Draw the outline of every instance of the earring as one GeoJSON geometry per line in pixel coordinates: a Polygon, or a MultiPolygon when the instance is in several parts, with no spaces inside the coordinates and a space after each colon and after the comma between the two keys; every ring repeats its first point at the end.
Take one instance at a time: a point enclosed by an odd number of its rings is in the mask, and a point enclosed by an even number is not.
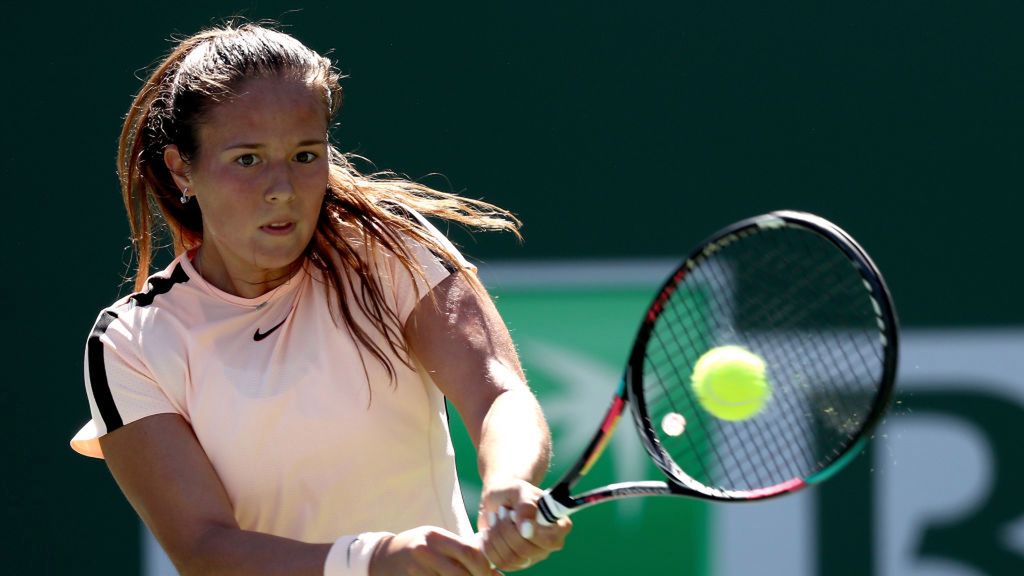
{"type": "Polygon", "coordinates": [[[188,187],[185,187],[182,191],[181,198],[180,196],[180,201],[183,205],[184,204],[188,203],[191,198],[188,194],[188,187]]]}

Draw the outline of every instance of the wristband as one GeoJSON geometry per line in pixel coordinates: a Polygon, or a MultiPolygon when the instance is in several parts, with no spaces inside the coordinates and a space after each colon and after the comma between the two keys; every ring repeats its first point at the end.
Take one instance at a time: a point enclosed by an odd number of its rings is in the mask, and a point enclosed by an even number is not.
{"type": "Polygon", "coordinates": [[[367,532],[354,536],[350,535],[341,537],[333,544],[326,558],[324,569],[324,576],[368,576],[368,571],[371,558],[376,547],[382,539],[393,534],[388,532],[367,532]]]}

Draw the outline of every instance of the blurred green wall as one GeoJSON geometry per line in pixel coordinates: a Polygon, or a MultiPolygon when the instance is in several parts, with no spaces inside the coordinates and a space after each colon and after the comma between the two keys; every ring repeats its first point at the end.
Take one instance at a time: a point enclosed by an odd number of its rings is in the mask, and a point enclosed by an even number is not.
{"type": "Polygon", "coordinates": [[[8,210],[2,265],[15,277],[0,288],[9,319],[4,361],[10,367],[1,398],[6,406],[3,487],[5,520],[11,529],[4,542],[6,573],[135,573],[139,546],[133,516],[103,465],[71,454],[66,442],[88,415],[80,371],[84,339],[98,310],[126,291],[127,231],[113,170],[121,119],[147,68],[171,47],[167,40],[238,12],[252,19],[273,18],[317,50],[330,51],[346,75],[346,103],[335,135],[341,148],[438,187],[486,199],[515,211],[525,222],[523,246],[506,236],[451,234],[479,260],[679,256],[701,238],[729,221],[779,207],[815,211],[843,225],[863,243],[886,274],[906,326],[1024,325],[1018,257],[1024,85],[1024,5],[1018,2],[720,2],[274,2],[20,4],[4,11],[1,170],[8,210]]]}

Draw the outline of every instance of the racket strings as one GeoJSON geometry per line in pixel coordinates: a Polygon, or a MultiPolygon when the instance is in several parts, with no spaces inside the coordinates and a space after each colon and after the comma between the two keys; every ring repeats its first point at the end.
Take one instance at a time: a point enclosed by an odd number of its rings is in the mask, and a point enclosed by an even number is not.
{"type": "MultiPolygon", "coordinates": [[[[724,450],[716,443],[703,442],[713,453],[713,460],[724,464],[717,466],[721,471],[725,485],[736,486],[750,482],[740,482],[744,478],[755,478],[754,484],[768,485],[771,478],[795,473],[802,468],[787,451],[779,450],[777,445],[755,451],[752,443],[742,443],[724,450]],[[764,455],[770,455],[772,462],[762,462],[764,455]]],[[[698,404],[691,394],[672,394],[667,386],[662,385],[661,389],[673,412],[684,414],[695,414],[701,437],[710,438],[714,420],[698,404]],[[682,396],[687,402],[683,411],[675,396],[682,396]]],[[[673,328],[677,323],[668,321],[664,325],[673,337],[670,341],[676,345],[671,347],[657,330],[652,336],[659,340],[657,347],[666,353],[664,357],[670,361],[674,358],[692,357],[706,346],[687,337],[685,345],[673,328]],[[689,353],[680,353],[683,347],[688,348],[689,353]]],[[[684,463],[687,469],[695,465],[700,468],[703,479],[712,476],[704,461],[709,455],[696,446],[695,434],[690,433],[688,439],[692,453],[696,458],[684,463]]],[[[774,444],[778,434],[765,430],[761,420],[752,423],[759,428],[760,437],[774,444]]],[[[689,368],[683,370],[673,363],[669,371],[672,380],[689,377],[689,368]]],[[[651,363],[659,381],[667,380],[663,370],[658,370],[657,363],[651,363]]],[[[678,314],[678,307],[673,306],[669,314],[678,314]]],[[[677,384],[675,390],[687,385],[685,381],[677,384]]],[[[686,309],[692,312],[692,306],[686,309]]]]}
{"type": "Polygon", "coordinates": [[[823,238],[802,229],[781,229],[757,233],[755,243],[744,237],[707,255],[687,274],[663,306],[645,350],[645,403],[655,428],[664,414],[675,413],[685,417],[686,431],[677,437],[655,430],[663,447],[677,465],[699,482],[718,489],[753,490],[813,474],[830,464],[857,435],[868,417],[885,358],[875,305],[858,269],[844,254],[823,238]],[[722,421],[708,413],[694,396],[690,382],[693,364],[709,348],[727,344],[743,345],[765,358],[773,394],[761,414],[741,422],[722,421]]]}
{"type": "MultiPolygon", "coordinates": [[[[772,302],[764,302],[757,298],[750,299],[750,308],[761,312],[752,321],[757,325],[781,325],[788,316],[792,325],[800,325],[809,316],[817,314],[828,304],[841,301],[855,301],[860,298],[871,304],[858,277],[850,273],[855,271],[851,263],[842,256],[829,261],[827,266],[804,271],[798,284],[798,289],[803,290],[812,285],[825,285],[833,287],[833,291],[818,291],[818,297],[802,305],[796,310],[782,310],[772,302]],[[849,290],[845,294],[837,294],[836,290],[849,290]]],[[[864,366],[881,366],[881,356],[876,346],[873,362],[862,355],[864,347],[854,340],[849,331],[823,330],[816,333],[824,339],[845,339],[847,343],[835,341],[822,346],[815,346],[809,342],[808,331],[794,331],[803,345],[796,354],[790,354],[789,362],[797,360],[809,350],[816,350],[829,356],[828,361],[821,365],[829,369],[829,374],[820,380],[820,384],[830,389],[829,400],[842,405],[841,413],[856,414],[855,407],[848,404],[851,395],[835,387],[850,378],[843,378],[843,374],[856,374],[864,366]]],[[[803,258],[790,258],[787,265],[797,265],[801,262],[822,262],[821,258],[804,245],[803,258]]],[[[791,290],[777,300],[799,302],[800,298],[790,298],[796,294],[791,290]]],[[[869,381],[877,381],[880,374],[880,368],[878,373],[865,375],[869,381]]],[[[864,324],[872,323],[873,315],[862,318],[864,324]]],[[[754,294],[774,294],[772,288],[754,294]]],[[[750,275],[755,278],[763,277],[760,270],[750,275]]],[[[781,352],[789,351],[790,347],[778,347],[781,352]]],[[[866,304],[860,310],[870,310],[866,304]]],[[[864,381],[859,376],[855,381],[864,381]]],[[[809,238],[817,238],[806,233],[809,238]]]]}
{"type": "MultiPolygon", "coordinates": [[[[672,342],[677,345],[675,349],[667,344],[658,331],[651,335],[659,340],[659,347],[664,351],[674,350],[665,356],[671,365],[668,371],[672,376],[667,378],[656,361],[649,364],[659,382],[663,396],[674,413],[696,415],[694,422],[700,427],[699,434],[690,432],[687,437],[691,453],[697,457],[682,463],[687,469],[698,467],[701,479],[711,477],[713,473],[706,467],[705,460],[709,459],[708,451],[712,452],[710,460],[725,463],[719,467],[724,478],[722,483],[729,486],[737,486],[751,483],[740,481],[746,478],[754,478],[757,485],[769,485],[772,478],[795,473],[802,468],[788,452],[776,449],[754,451],[752,443],[742,443],[725,451],[716,443],[703,442],[703,450],[697,440],[698,436],[705,439],[710,437],[713,419],[705,413],[690,394],[672,394],[663,382],[667,380],[675,380],[683,371],[672,362],[672,358],[685,356],[678,351],[680,340],[671,326],[675,323],[670,322],[665,324],[673,336],[672,342]],[[762,462],[764,454],[771,456],[774,461],[768,463],[762,462]],[[685,405],[679,404],[678,395],[686,400],[685,405]]],[[[761,421],[755,421],[754,425],[759,427],[762,438],[773,440],[776,436],[764,429],[761,421]]],[[[699,350],[702,346],[690,340],[691,350],[699,350]]]]}
{"type": "MultiPolygon", "coordinates": [[[[807,466],[797,462],[790,451],[781,450],[777,441],[780,436],[777,432],[767,430],[763,420],[758,419],[750,423],[758,428],[760,439],[771,446],[756,446],[756,450],[753,442],[743,442],[723,450],[717,442],[703,443],[713,451],[714,461],[721,463],[718,467],[724,477],[720,485],[737,486],[750,484],[762,486],[771,484],[771,478],[787,476],[791,477],[807,466]],[[753,478],[753,481],[740,482],[744,478],[753,478]]],[[[683,414],[695,414],[703,438],[710,438],[714,427],[715,419],[702,409],[690,394],[671,395],[666,387],[662,386],[666,397],[673,411],[683,414]],[[689,410],[680,411],[678,401],[673,396],[681,396],[686,399],[689,410]]],[[[707,450],[700,450],[694,446],[693,435],[690,434],[691,453],[694,457],[683,463],[684,469],[689,469],[695,464],[701,469],[702,479],[713,476],[703,461],[708,458],[707,450]]],[[[689,383],[683,382],[678,386],[685,386],[689,383]]]]}
{"type": "MultiPolygon", "coordinates": [[[[710,427],[698,408],[693,396],[673,394],[666,383],[671,383],[675,386],[676,377],[682,370],[678,367],[673,365],[672,356],[667,356],[668,364],[647,362],[647,370],[653,373],[654,379],[660,387],[663,394],[662,398],[669,403],[670,412],[659,410],[659,413],[690,414],[695,414],[699,417],[686,420],[684,440],[688,445],[691,454],[703,454],[708,448],[715,453],[713,458],[720,461],[728,456],[719,452],[716,444],[702,441],[710,436],[710,427]],[[696,431],[691,427],[695,424],[700,428],[696,431]],[[685,400],[685,406],[679,399],[685,400]]],[[[700,477],[711,477],[712,471],[704,465],[709,459],[704,457],[693,460],[691,468],[695,465],[699,470],[700,477]]],[[[731,484],[736,481],[730,477],[728,468],[725,472],[726,478],[731,484]]],[[[657,333],[651,335],[661,341],[661,335],[657,333]]]]}
{"type": "MultiPolygon", "coordinates": [[[[832,308],[839,302],[860,302],[859,311],[873,310],[858,272],[849,261],[823,239],[807,233],[795,235],[802,253],[799,258],[790,258],[786,265],[800,271],[800,277],[810,280],[803,284],[828,286],[831,290],[817,290],[818,297],[807,300],[797,313],[793,314],[788,324],[795,326],[805,325],[807,318],[817,316],[826,318],[826,325],[832,322],[849,323],[850,311],[832,308]],[[815,263],[814,267],[795,268],[804,262],[815,263]],[[832,252],[820,254],[822,246],[832,252]],[[812,240],[817,243],[813,245],[806,243],[812,240]],[[825,258],[829,256],[836,256],[829,260],[825,258]]],[[[840,389],[845,382],[878,382],[880,374],[858,374],[859,367],[868,365],[860,352],[864,347],[850,339],[850,330],[823,329],[814,331],[802,330],[790,331],[799,336],[800,348],[787,345],[775,347],[782,353],[790,352],[787,363],[798,361],[805,356],[810,357],[810,365],[817,363],[827,371],[816,379],[816,388],[812,400],[830,405],[825,411],[838,414],[855,415],[858,406],[848,404],[854,397],[846,390],[840,389]],[[811,336],[820,336],[825,346],[815,344],[811,336]],[[846,338],[853,346],[837,342],[835,338],[846,338]],[[823,353],[826,358],[815,358],[823,353]]],[[[814,438],[806,432],[810,426],[817,436],[821,436],[820,428],[814,420],[823,410],[810,410],[802,421],[805,438],[814,438]]],[[[868,315],[860,313],[854,324],[869,327],[874,325],[873,313],[868,315]]],[[[773,326],[783,324],[783,319],[773,318],[766,322],[755,318],[754,324],[773,326]]],[[[831,453],[817,460],[815,468],[820,468],[831,461],[831,453]]],[[[830,439],[822,444],[832,446],[840,439],[830,439]]],[[[755,310],[770,311],[778,308],[769,306],[755,310]]],[[[863,419],[852,428],[857,431],[863,423],[863,419]]],[[[784,415],[795,415],[796,411],[783,411],[784,415]]],[[[753,278],[760,278],[761,274],[754,274],[753,278]]]]}
{"type": "MultiPolygon", "coordinates": [[[[795,409],[803,404],[790,388],[782,388],[774,401],[779,402],[784,408],[777,411],[779,419],[769,421],[773,423],[772,429],[766,437],[773,441],[769,454],[780,452],[790,454],[794,452],[793,441],[800,438],[813,438],[816,433],[812,412],[805,409],[801,410],[795,409]]],[[[774,480],[805,476],[808,470],[820,469],[824,464],[821,458],[814,458],[812,450],[800,449],[795,451],[803,457],[803,462],[796,463],[791,460],[791,466],[784,470],[777,470],[772,476],[774,480]]],[[[764,419],[755,419],[754,424],[764,421],[764,419]]],[[[826,378],[821,381],[826,382],[830,379],[826,378]]],[[[772,481],[763,485],[772,485],[772,481]]],[[[803,340],[807,340],[799,336],[803,340]]]]}
{"type": "MultiPolygon", "coordinates": [[[[745,477],[754,477],[754,484],[763,485],[769,484],[771,478],[787,476],[791,477],[807,467],[806,463],[797,462],[792,451],[783,450],[777,444],[782,434],[775,430],[767,430],[765,421],[758,419],[750,423],[758,429],[760,439],[771,445],[759,447],[755,452],[753,442],[743,442],[731,447],[724,458],[716,448],[718,461],[723,463],[720,467],[724,474],[726,483],[730,485],[739,485],[732,470],[737,470],[745,477]]],[[[717,294],[727,293],[720,277],[715,277],[712,293],[717,294]]],[[[669,358],[679,353],[678,349],[669,351],[663,340],[659,345],[665,348],[669,358]]],[[[725,317],[725,310],[714,310],[710,316],[714,318],[725,317]]],[[[699,353],[702,347],[691,345],[689,357],[699,353]]],[[[784,300],[788,300],[792,290],[781,292],[784,300]]],[[[723,304],[720,299],[712,299],[712,304],[719,307],[723,304]]],[[[664,325],[670,327],[675,323],[669,319],[664,325]]],[[[702,423],[707,418],[701,418],[702,423]]],[[[698,414],[705,414],[702,410],[698,414]]]]}

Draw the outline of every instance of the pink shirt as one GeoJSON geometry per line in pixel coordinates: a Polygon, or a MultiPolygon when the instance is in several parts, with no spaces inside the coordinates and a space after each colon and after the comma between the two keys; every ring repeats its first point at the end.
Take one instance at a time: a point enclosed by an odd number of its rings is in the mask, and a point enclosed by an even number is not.
{"type": "MultiPolygon", "coordinates": [[[[411,369],[392,357],[398,380],[392,385],[386,371],[368,351],[361,354],[344,324],[333,322],[320,271],[308,264],[287,283],[257,299],[245,299],[217,290],[198,274],[183,255],[151,279],[146,291],[126,297],[101,312],[87,344],[85,378],[92,419],[71,441],[75,451],[101,458],[98,437],[151,414],[178,413],[190,424],[223,483],[241,528],[311,542],[330,542],[344,534],[377,531],[397,532],[420,525],[435,525],[463,535],[472,534],[458,482],[443,395],[418,363],[411,369]]],[[[404,324],[421,297],[451,273],[432,254],[417,244],[412,251],[426,271],[426,283],[407,274],[392,254],[377,254],[386,296],[404,324]]],[[[377,333],[353,303],[352,311],[371,335],[377,333]]]]}

